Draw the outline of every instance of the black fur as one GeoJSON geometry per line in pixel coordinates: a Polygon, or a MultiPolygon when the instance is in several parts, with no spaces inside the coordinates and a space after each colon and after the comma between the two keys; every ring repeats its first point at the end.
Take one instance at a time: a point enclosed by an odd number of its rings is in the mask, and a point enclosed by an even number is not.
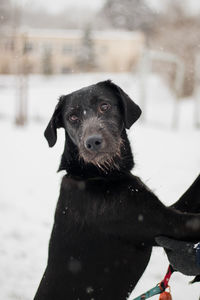
{"type": "Polygon", "coordinates": [[[141,112],[138,106],[117,86],[110,81],[106,81],[83,89],[66,96],[62,96],[45,132],[50,147],[56,143],[57,136],[56,131],[60,126],[65,129],[66,139],[64,151],[59,169],[68,171],[63,178],[60,193],[55,215],[55,220],[49,246],[49,254],[47,267],[35,297],[35,300],[124,300],[134,287],[143,273],[150,258],[152,246],[156,245],[155,240],[156,236],[164,235],[178,239],[194,241],[200,240],[200,215],[180,213],[177,209],[194,212],[189,205],[190,201],[195,205],[195,212],[200,212],[200,176],[183,197],[171,208],[165,207],[153,193],[142,183],[140,179],[130,173],[134,165],[133,158],[125,129],[130,127],[139,117],[141,112]],[[86,139],[94,133],[100,135],[102,139],[102,147],[96,152],[93,160],[89,149],[84,149],[86,139]],[[105,112],[99,112],[99,106],[102,101],[110,103],[105,112]],[[119,151],[114,151],[114,147],[119,147],[119,151]]]}

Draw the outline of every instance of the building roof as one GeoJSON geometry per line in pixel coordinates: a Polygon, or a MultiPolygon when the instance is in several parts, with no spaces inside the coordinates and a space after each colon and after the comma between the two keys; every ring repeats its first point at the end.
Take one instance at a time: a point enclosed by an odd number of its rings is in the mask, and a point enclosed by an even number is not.
{"type": "MultiPolygon", "coordinates": [[[[51,29],[36,29],[26,28],[22,28],[18,30],[18,33],[23,34],[25,34],[34,37],[32,36],[39,37],[50,38],[54,37],[55,38],[67,38],[78,39],[82,38],[84,34],[84,30],[77,30],[51,29]]],[[[142,36],[144,35],[141,32],[137,31],[131,31],[115,30],[109,31],[111,30],[98,31],[94,30],[96,31],[91,31],[91,34],[92,38],[100,40],[136,40],[142,36]]]]}

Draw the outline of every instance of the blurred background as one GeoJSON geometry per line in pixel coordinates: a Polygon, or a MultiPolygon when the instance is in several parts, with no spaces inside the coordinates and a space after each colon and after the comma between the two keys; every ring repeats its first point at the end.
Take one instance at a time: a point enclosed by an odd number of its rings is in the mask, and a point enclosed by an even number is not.
{"type": "MultiPolygon", "coordinates": [[[[1,224],[0,237],[0,298],[6,300],[29,300],[33,298],[46,264],[48,244],[62,173],[56,173],[64,145],[64,134],[60,129],[58,142],[53,149],[48,149],[43,133],[60,95],[65,94],[102,80],[111,79],[123,88],[142,109],[143,113],[140,121],[128,131],[136,163],[133,173],[140,176],[145,183],[153,190],[166,205],[170,205],[177,200],[199,174],[200,164],[200,2],[196,0],[84,0],[50,0],[42,2],[38,0],[0,0],[0,130],[1,134],[0,177],[0,220],[1,224]]],[[[162,249],[155,249],[148,268],[131,296],[137,296],[153,286],[163,278],[168,264],[167,259],[162,249]]],[[[188,285],[190,278],[176,273],[171,280],[173,299],[199,299],[200,290],[198,284],[188,285]]]]}

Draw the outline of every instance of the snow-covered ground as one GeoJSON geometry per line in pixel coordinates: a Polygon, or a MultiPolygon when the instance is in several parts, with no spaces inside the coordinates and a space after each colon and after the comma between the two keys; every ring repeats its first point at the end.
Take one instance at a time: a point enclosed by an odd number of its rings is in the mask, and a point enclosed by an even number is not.
{"type": "MultiPolygon", "coordinates": [[[[129,93],[135,101],[139,103],[139,85],[136,77],[128,74],[80,74],[78,75],[67,75],[50,77],[32,76],[29,81],[29,111],[30,121],[28,126],[24,128],[18,128],[14,127],[15,93],[13,86],[16,80],[12,76],[0,76],[0,130],[1,134],[0,161],[0,266],[0,300],[31,300],[39,283],[46,264],[48,243],[53,221],[54,211],[59,192],[59,185],[63,174],[56,173],[63,147],[64,136],[61,129],[55,148],[49,149],[43,136],[43,132],[56,104],[57,99],[60,95],[101,80],[111,78],[129,93]]],[[[148,83],[147,103],[145,111],[148,122],[135,124],[129,131],[129,135],[135,156],[136,166],[132,173],[139,175],[142,179],[159,197],[167,205],[174,203],[193,181],[200,171],[200,131],[194,128],[193,121],[194,100],[183,100],[179,105],[180,110],[179,127],[174,132],[171,128],[171,124],[174,102],[173,98],[161,80],[154,76],[150,76],[148,83]]],[[[144,274],[131,297],[135,297],[152,287],[162,279],[168,266],[167,258],[162,249],[156,248],[153,253],[151,260],[144,274]]],[[[171,280],[171,287],[174,300],[186,299],[197,300],[200,294],[200,284],[188,285],[190,278],[179,274],[174,274],[171,280]]],[[[158,296],[151,299],[158,299],[158,296]]]]}

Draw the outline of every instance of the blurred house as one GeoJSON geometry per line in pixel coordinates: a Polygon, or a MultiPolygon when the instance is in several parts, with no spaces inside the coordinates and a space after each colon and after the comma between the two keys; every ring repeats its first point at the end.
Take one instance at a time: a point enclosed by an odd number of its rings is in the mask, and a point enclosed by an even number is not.
{"type": "Polygon", "coordinates": [[[40,73],[52,74],[55,73],[65,73],[83,71],[116,72],[127,71],[131,71],[137,63],[145,42],[144,35],[140,32],[112,31],[87,31],[87,32],[76,30],[37,30],[24,30],[18,31],[14,34],[4,34],[0,39],[0,73],[13,73],[17,72],[40,73]],[[83,66],[85,61],[85,67],[83,66]]]}

